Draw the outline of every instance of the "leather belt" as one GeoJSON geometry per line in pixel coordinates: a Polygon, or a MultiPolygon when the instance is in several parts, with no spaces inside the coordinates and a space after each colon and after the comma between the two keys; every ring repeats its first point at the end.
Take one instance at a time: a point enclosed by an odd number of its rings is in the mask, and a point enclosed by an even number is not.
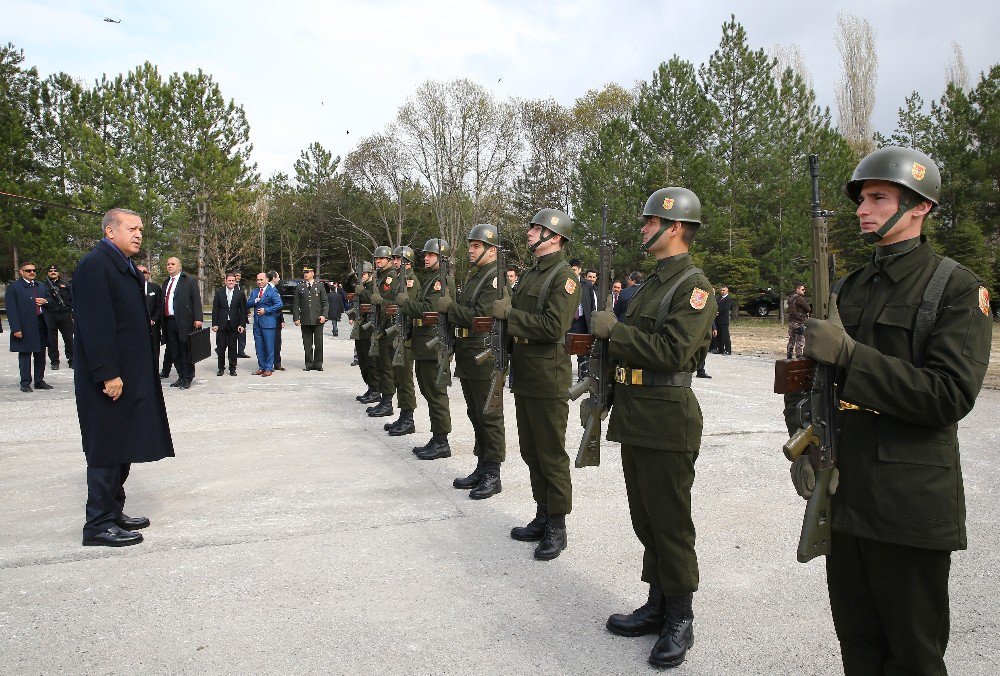
{"type": "Polygon", "coordinates": [[[620,384],[651,387],[655,386],[690,387],[692,382],[692,373],[668,373],[658,372],[647,369],[635,369],[627,367],[617,367],[615,373],[615,381],[620,384]]]}
{"type": "Polygon", "coordinates": [[[423,320],[421,319],[416,319],[412,320],[412,326],[415,327],[423,327],[424,325],[423,320]]]}
{"type": "Polygon", "coordinates": [[[454,335],[458,338],[479,337],[483,337],[489,335],[488,333],[477,333],[468,328],[455,327],[454,331],[454,335]]]}
{"type": "Polygon", "coordinates": [[[873,409],[868,408],[856,405],[840,399],[838,409],[844,411],[853,411],[870,413],[875,415],[879,415],[879,412],[873,409]]]}

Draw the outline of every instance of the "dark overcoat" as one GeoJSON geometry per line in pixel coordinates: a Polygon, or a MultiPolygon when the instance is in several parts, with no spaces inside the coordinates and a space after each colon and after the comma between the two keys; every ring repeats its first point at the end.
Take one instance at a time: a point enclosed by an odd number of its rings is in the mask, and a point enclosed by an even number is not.
{"type": "Polygon", "coordinates": [[[110,244],[103,240],[81,260],[74,273],[74,295],[76,319],[74,341],[74,359],[75,391],[84,452],[89,466],[106,466],[135,462],[147,462],[175,456],[157,368],[153,339],[142,282],[123,256],[110,244]],[[104,382],[119,376],[123,382],[123,393],[116,402],[103,393],[104,382]]]}
{"type": "Polygon", "coordinates": [[[44,285],[36,283],[32,287],[22,278],[8,284],[5,296],[5,302],[9,325],[10,335],[10,352],[38,352],[43,351],[47,344],[47,334],[40,332],[35,297],[48,298],[47,291],[44,285]],[[14,332],[21,332],[21,338],[14,337],[14,332]]]}

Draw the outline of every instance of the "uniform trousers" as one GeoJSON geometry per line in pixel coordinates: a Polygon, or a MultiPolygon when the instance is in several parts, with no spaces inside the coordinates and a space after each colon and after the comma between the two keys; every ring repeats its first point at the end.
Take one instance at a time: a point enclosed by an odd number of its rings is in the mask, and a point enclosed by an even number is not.
{"type": "Polygon", "coordinates": [[[227,354],[230,369],[235,369],[237,365],[237,350],[238,336],[242,333],[235,328],[230,329],[225,326],[220,326],[216,334],[216,351],[218,355],[218,368],[221,370],[225,368],[225,363],[227,354]]]}
{"type": "Polygon", "coordinates": [[[179,378],[192,380],[195,376],[195,368],[190,356],[189,344],[187,336],[181,337],[181,329],[173,316],[168,316],[165,321],[167,340],[170,354],[176,367],[179,378]]]}
{"type": "Polygon", "coordinates": [[[122,516],[126,497],[123,486],[129,474],[130,463],[97,467],[87,465],[87,475],[88,497],[86,507],[86,520],[83,530],[83,537],[92,536],[104,531],[117,519],[122,516]]]}
{"type": "Polygon", "coordinates": [[[948,585],[951,557],[950,551],[926,549],[888,543],[841,533],[834,530],[827,562],[827,581],[834,624],[840,644],[845,676],[903,675],[946,675],[944,655],[948,643],[950,624],[948,585]]]}
{"type": "Polygon", "coordinates": [[[421,394],[427,403],[431,432],[435,435],[446,435],[450,433],[452,428],[447,387],[438,384],[438,361],[418,359],[415,363],[415,369],[417,385],[421,394]]]}
{"type": "Polygon", "coordinates": [[[48,352],[49,360],[54,366],[60,362],[60,353],[57,341],[60,333],[62,337],[67,361],[73,362],[73,319],[72,312],[50,313],[45,316],[48,327],[48,352]]]}
{"type": "Polygon", "coordinates": [[[691,491],[695,474],[695,462],[698,454],[640,447],[621,444],[622,463],[630,514],[634,530],[644,549],[641,579],[646,583],[658,586],[666,596],[680,596],[697,591],[699,580],[698,564],[695,549],[695,530],[691,514],[691,491]]]}
{"type": "MultiPolygon", "coordinates": [[[[398,406],[403,410],[415,410],[417,405],[416,398],[416,391],[414,383],[414,362],[412,348],[401,346],[402,354],[402,365],[392,365],[396,385],[398,406]]],[[[396,350],[393,350],[390,361],[396,361],[396,350]]]]}
{"type": "Polygon", "coordinates": [[[364,382],[367,387],[373,391],[379,391],[379,375],[377,370],[374,366],[375,362],[374,358],[369,355],[371,347],[370,343],[371,339],[369,334],[368,337],[355,340],[355,353],[358,361],[358,365],[364,382]]]}
{"type": "Polygon", "coordinates": [[[515,406],[521,458],[528,465],[533,498],[537,504],[547,504],[548,513],[554,515],[569,514],[572,506],[572,489],[569,466],[569,458],[565,449],[565,436],[569,407],[568,399],[538,398],[514,394],[515,406]]]}
{"type": "Polygon", "coordinates": [[[506,444],[503,409],[497,412],[489,413],[483,412],[491,384],[491,380],[482,380],[460,379],[461,385],[467,408],[467,414],[474,428],[475,434],[475,444],[473,452],[481,462],[489,462],[502,463],[505,459],[506,444]]]}
{"type": "Polygon", "coordinates": [[[319,324],[311,325],[302,324],[300,327],[301,331],[305,358],[305,367],[310,368],[321,367],[323,363],[323,335],[322,330],[323,326],[319,324]]]}
{"type": "Polygon", "coordinates": [[[393,353],[392,345],[393,341],[391,337],[383,335],[378,341],[377,348],[377,357],[375,360],[375,367],[378,372],[380,393],[385,396],[394,396],[396,392],[395,371],[392,365],[393,353]]]}

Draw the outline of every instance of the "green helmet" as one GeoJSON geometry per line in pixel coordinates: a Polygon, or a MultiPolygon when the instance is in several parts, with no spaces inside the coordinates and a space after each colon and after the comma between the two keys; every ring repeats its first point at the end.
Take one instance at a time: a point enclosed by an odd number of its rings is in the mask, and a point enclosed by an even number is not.
{"type": "Polygon", "coordinates": [[[388,246],[383,245],[375,248],[373,255],[374,258],[391,258],[393,254],[392,249],[388,246]]]}
{"type": "Polygon", "coordinates": [[[415,256],[414,251],[410,246],[397,246],[392,252],[392,257],[399,257],[405,259],[408,263],[413,263],[415,256]]]}
{"type": "Polygon", "coordinates": [[[371,263],[367,261],[361,263],[359,274],[371,273],[373,271],[373,267],[371,263]]]}
{"type": "Polygon", "coordinates": [[[433,238],[427,240],[422,250],[425,253],[434,253],[443,256],[449,256],[451,252],[450,246],[446,240],[437,238],[433,238]]]}
{"type": "Polygon", "coordinates": [[[479,241],[489,246],[497,246],[499,239],[499,234],[497,228],[490,224],[477,224],[472,227],[467,237],[468,242],[479,241]]]}
{"type": "Polygon", "coordinates": [[[854,171],[850,180],[843,187],[844,193],[856,203],[860,203],[860,193],[865,180],[879,180],[891,182],[910,189],[931,202],[936,206],[940,204],[941,182],[940,171],[932,159],[917,149],[890,146],[873,151],[861,160],[854,171]]]}
{"type": "MultiPolygon", "coordinates": [[[[546,208],[536,213],[529,223],[533,225],[538,225],[562,236],[565,241],[572,241],[573,225],[571,219],[565,212],[556,209],[546,208]]],[[[549,239],[551,237],[547,237],[539,242],[549,239]]]]}
{"type": "Polygon", "coordinates": [[[656,216],[669,223],[679,221],[701,225],[701,204],[699,198],[690,190],[680,187],[667,187],[655,191],[648,199],[643,210],[643,217],[656,216]]]}

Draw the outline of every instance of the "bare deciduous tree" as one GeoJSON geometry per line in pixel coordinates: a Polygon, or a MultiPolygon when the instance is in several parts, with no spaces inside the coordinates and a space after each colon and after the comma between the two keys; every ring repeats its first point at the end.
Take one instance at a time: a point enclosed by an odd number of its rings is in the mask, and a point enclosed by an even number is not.
{"type": "Polygon", "coordinates": [[[952,49],[952,56],[946,64],[945,69],[947,83],[953,83],[960,91],[967,92],[969,88],[969,73],[962,48],[957,42],[952,41],[951,45],[952,49]]]}
{"type": "Polygon", "coordinates": [[[871,120],[876,98],[878,60],[875,43],[875,33],[867,20],[848,13],[838,13],[837,24],[836,44],[842,60],[843,73],[837,84],[838,129],[858,154],[867,154],[873,147],[873,130],[871,120]]]}

